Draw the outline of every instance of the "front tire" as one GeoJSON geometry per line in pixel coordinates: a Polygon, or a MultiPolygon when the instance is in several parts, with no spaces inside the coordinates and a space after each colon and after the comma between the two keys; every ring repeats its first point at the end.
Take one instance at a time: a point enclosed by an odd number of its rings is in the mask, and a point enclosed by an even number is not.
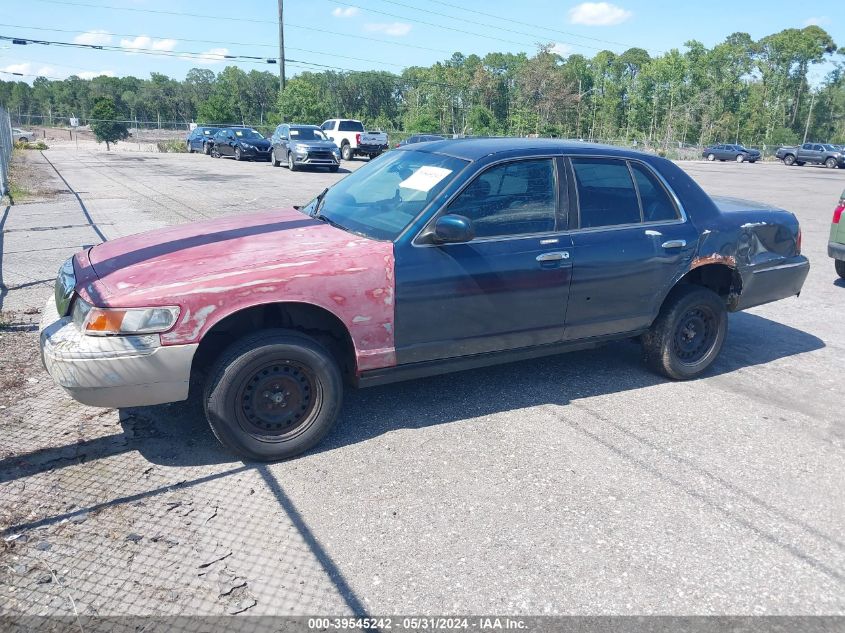
{"type": "Polygon", "coordinates": [[[707,155],[707,160],[711,162],[715,161],[715,155],[711,153],[707,155]]]}
{"type": "Polygon", "coordinates": [[[290,152],[288,152],[287,160],[287,164],[288,168],[291,172],[293,172],[297,170],[297,168],[293,154],[290,152]]]}
{"type": "Polygon", "coordinates": [[[833,169],[837,167],[837,163],[836,159],[831,157],[832,158],[828,158],[825,162],[825,166],[830,169],[833,169]]]}
{"type": "Polygon", "coordinates": [[[193,148],[191,143],[187,141],[186,145],[188,153],[195,153],[195,151],[193,148]]]}
{"type": "Polygon", "coordinates": [[[203,153],[208,156],[211,152],[211,145],[207,143],[203,143],[203,153]]]}
{"type": "Polygon", "coordinates": [[[351,147],[348,143],[344,143],[341,147],[341,151],[342,159],[346,161],[351,161],[353,158],[353,152],[351,147]]]}
{"type": "Polygon", "coordinates": [[[737,163],[743,163],[745,159],[744,160],[744,156],[740,154],[741,155],[737,155],[735,159],[737,163]]]}
{"type": "Polygon", "coordinates": [[[304,452],[319,443],[331,429],[340,411],[343,393],[343,383],[337,363],[328,351],[314,339],[297,331],[271,329],[257,332],[233,343],[222,355],[211,370],[204,394],[205,412],[212,430],[219,441],[229,449],[247,458],[263,461],[271,461],[289,458],[304,452]]]}
{"type": "Polygon", "coordinates": [[[722,348],[727,330],[727,313],[724,301],[714,292],[704,287],[693,285],[681,285],[672,290],[651,328],[642,336],[643,353],[646,364],[653,371],[675,380],[687,380],[699,376],[713,363],[722,348]]]}
{"type": "Polygon", "coordinates": [[[242,160],[242,156],[240,148],[236,147],[234,151],[234,158],[237,162],[242,160]]]}
{"type": "Polygon", "coordinates": [[[796,163],[795,158],[793,155],[786,155],[783,159],[783,163],[787,166],[792,166],[796,163]]]}
{"type": "Polygon", "coordinates": [[[276,149],[272,149],[271,151],[270,160],[272,166],[274,167],[278,167],[280,166],[280,162],[276,159],[275,150],[276,149]]]}
{"type": "Polygon", "coordinates": [[[840,278],[845,279],[845,261],[836,259],[835,262],[835,269],[840,278]]]}

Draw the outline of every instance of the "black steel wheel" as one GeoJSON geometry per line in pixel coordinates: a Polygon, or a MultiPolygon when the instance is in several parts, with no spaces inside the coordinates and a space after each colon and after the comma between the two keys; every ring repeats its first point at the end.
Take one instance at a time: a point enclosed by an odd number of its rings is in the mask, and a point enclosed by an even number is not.
{"type": "Polygon", "coordinates": [[[211,429],[222,444],[233,451],[248,458],[267,461],[289,458],[313,447],[329,432],[339,414],[343,392],[343,386],[338,364],[329,351],[313,338],[297,331],[273,329],[260,331],[236,341],[221,356],[210,370],[205,388],[205,410],[211,429]]]}
{"type": "Polygon", "coordinates": [[[642,338],[644,357],[647,364],[651,369],[672,379],[684,380],[696,377],[706,370],[717,357],[723,345],[727,330],[727,313],[724,300],[711,290],[700,286],[683,284],[675,288],[666,299],[656,320],[642,338]]]}

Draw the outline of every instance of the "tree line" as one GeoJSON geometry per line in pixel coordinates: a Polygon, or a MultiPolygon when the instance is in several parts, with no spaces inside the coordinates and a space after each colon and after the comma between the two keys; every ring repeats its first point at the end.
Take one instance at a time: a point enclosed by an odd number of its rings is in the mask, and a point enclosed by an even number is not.
{"type": "Polygon", "coordinates": [[[795,143],[804,139],[835,142],[845,142],[845,66],[829,33],[814,25],[787,29],[755,41],[747,33],[734,33],[712,48],[692,39],[679,49],[653,55],[641,48],[631,48],[620,54],[605,50],[590,57],[578,54],[560,56],[552,44],[539,44],[535,54],[489,53],[483,57],[456,53],[449,59],[429,66],[411,66],[399,74],[383,71],[346,72],[342,71],[304,72],[290,79],[281,94],[275,74],[229,66],[217,74],[207,69],[192,69],[182,82],[154,72],[149,79],[102,77],[86,80],[74,76],[60,82],[38,77],[31,86],[23,82],[0,82],[0,100],[21,122],[34,115],[40,122],[73,115],[85,121],[98,99],[110,98],[118,116],[124,120],[272,125],[282,121],[317,123],[335,116],[359,118],[368,126],[393,131],[483,135],[533,135],[634,142],[657,148],[677,143],[699,145],[716,142],[740,142],[750,145],[795,143]],[[832,71],[813,89],[807,78],[814,65],[830,61],[832,71]]]}

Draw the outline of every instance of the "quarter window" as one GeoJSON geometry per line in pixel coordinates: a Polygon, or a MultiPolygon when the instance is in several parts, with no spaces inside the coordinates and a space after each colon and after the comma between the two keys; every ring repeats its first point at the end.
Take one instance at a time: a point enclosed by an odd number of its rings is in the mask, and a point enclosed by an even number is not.
{"type": "Polygon", "coordinates": [[[554,164],[552,159],[542,159],[510,162],[490,168],[474,180],[455,200],[449,207],[449,213],[466,216],[473,222],[476,237],[490,237],[541,233],[555,230],[556,206],[556,185],[554,164]]]}
{"type": "Polygon", "coordinates": [[[588,228],[639,223],[641,219],[640,208],[634,184],[626,161],[617,159],[572,158],[572,162],[577,188],[581,228],[588,228]]]}
{"type": "Polygon", "coordinates": [[[636,183],[641,201],[644,221],[649,222],[674,220],[678,218],[678,212],[668,193],[653,173],[642,165],[632,162],[630,164],[636,183]]]}

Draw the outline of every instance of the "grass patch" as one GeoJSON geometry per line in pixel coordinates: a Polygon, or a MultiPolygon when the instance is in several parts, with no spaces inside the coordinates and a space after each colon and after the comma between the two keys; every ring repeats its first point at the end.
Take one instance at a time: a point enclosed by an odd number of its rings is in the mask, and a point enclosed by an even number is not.
{"type": "Polygon", "coordinates": [[[160,153],[188,153],[186,142],[180,139],[170,139],[172,140],[160,141],[156,143],[157,148],[160,153]]]}
{"type": "Polygon", "coordinates": [[[45,150],[49,148],[46,143],[40,140],[36,142],[24,142],[18,141],[14,143],[14,148],[21,150],[45,150]]]}

